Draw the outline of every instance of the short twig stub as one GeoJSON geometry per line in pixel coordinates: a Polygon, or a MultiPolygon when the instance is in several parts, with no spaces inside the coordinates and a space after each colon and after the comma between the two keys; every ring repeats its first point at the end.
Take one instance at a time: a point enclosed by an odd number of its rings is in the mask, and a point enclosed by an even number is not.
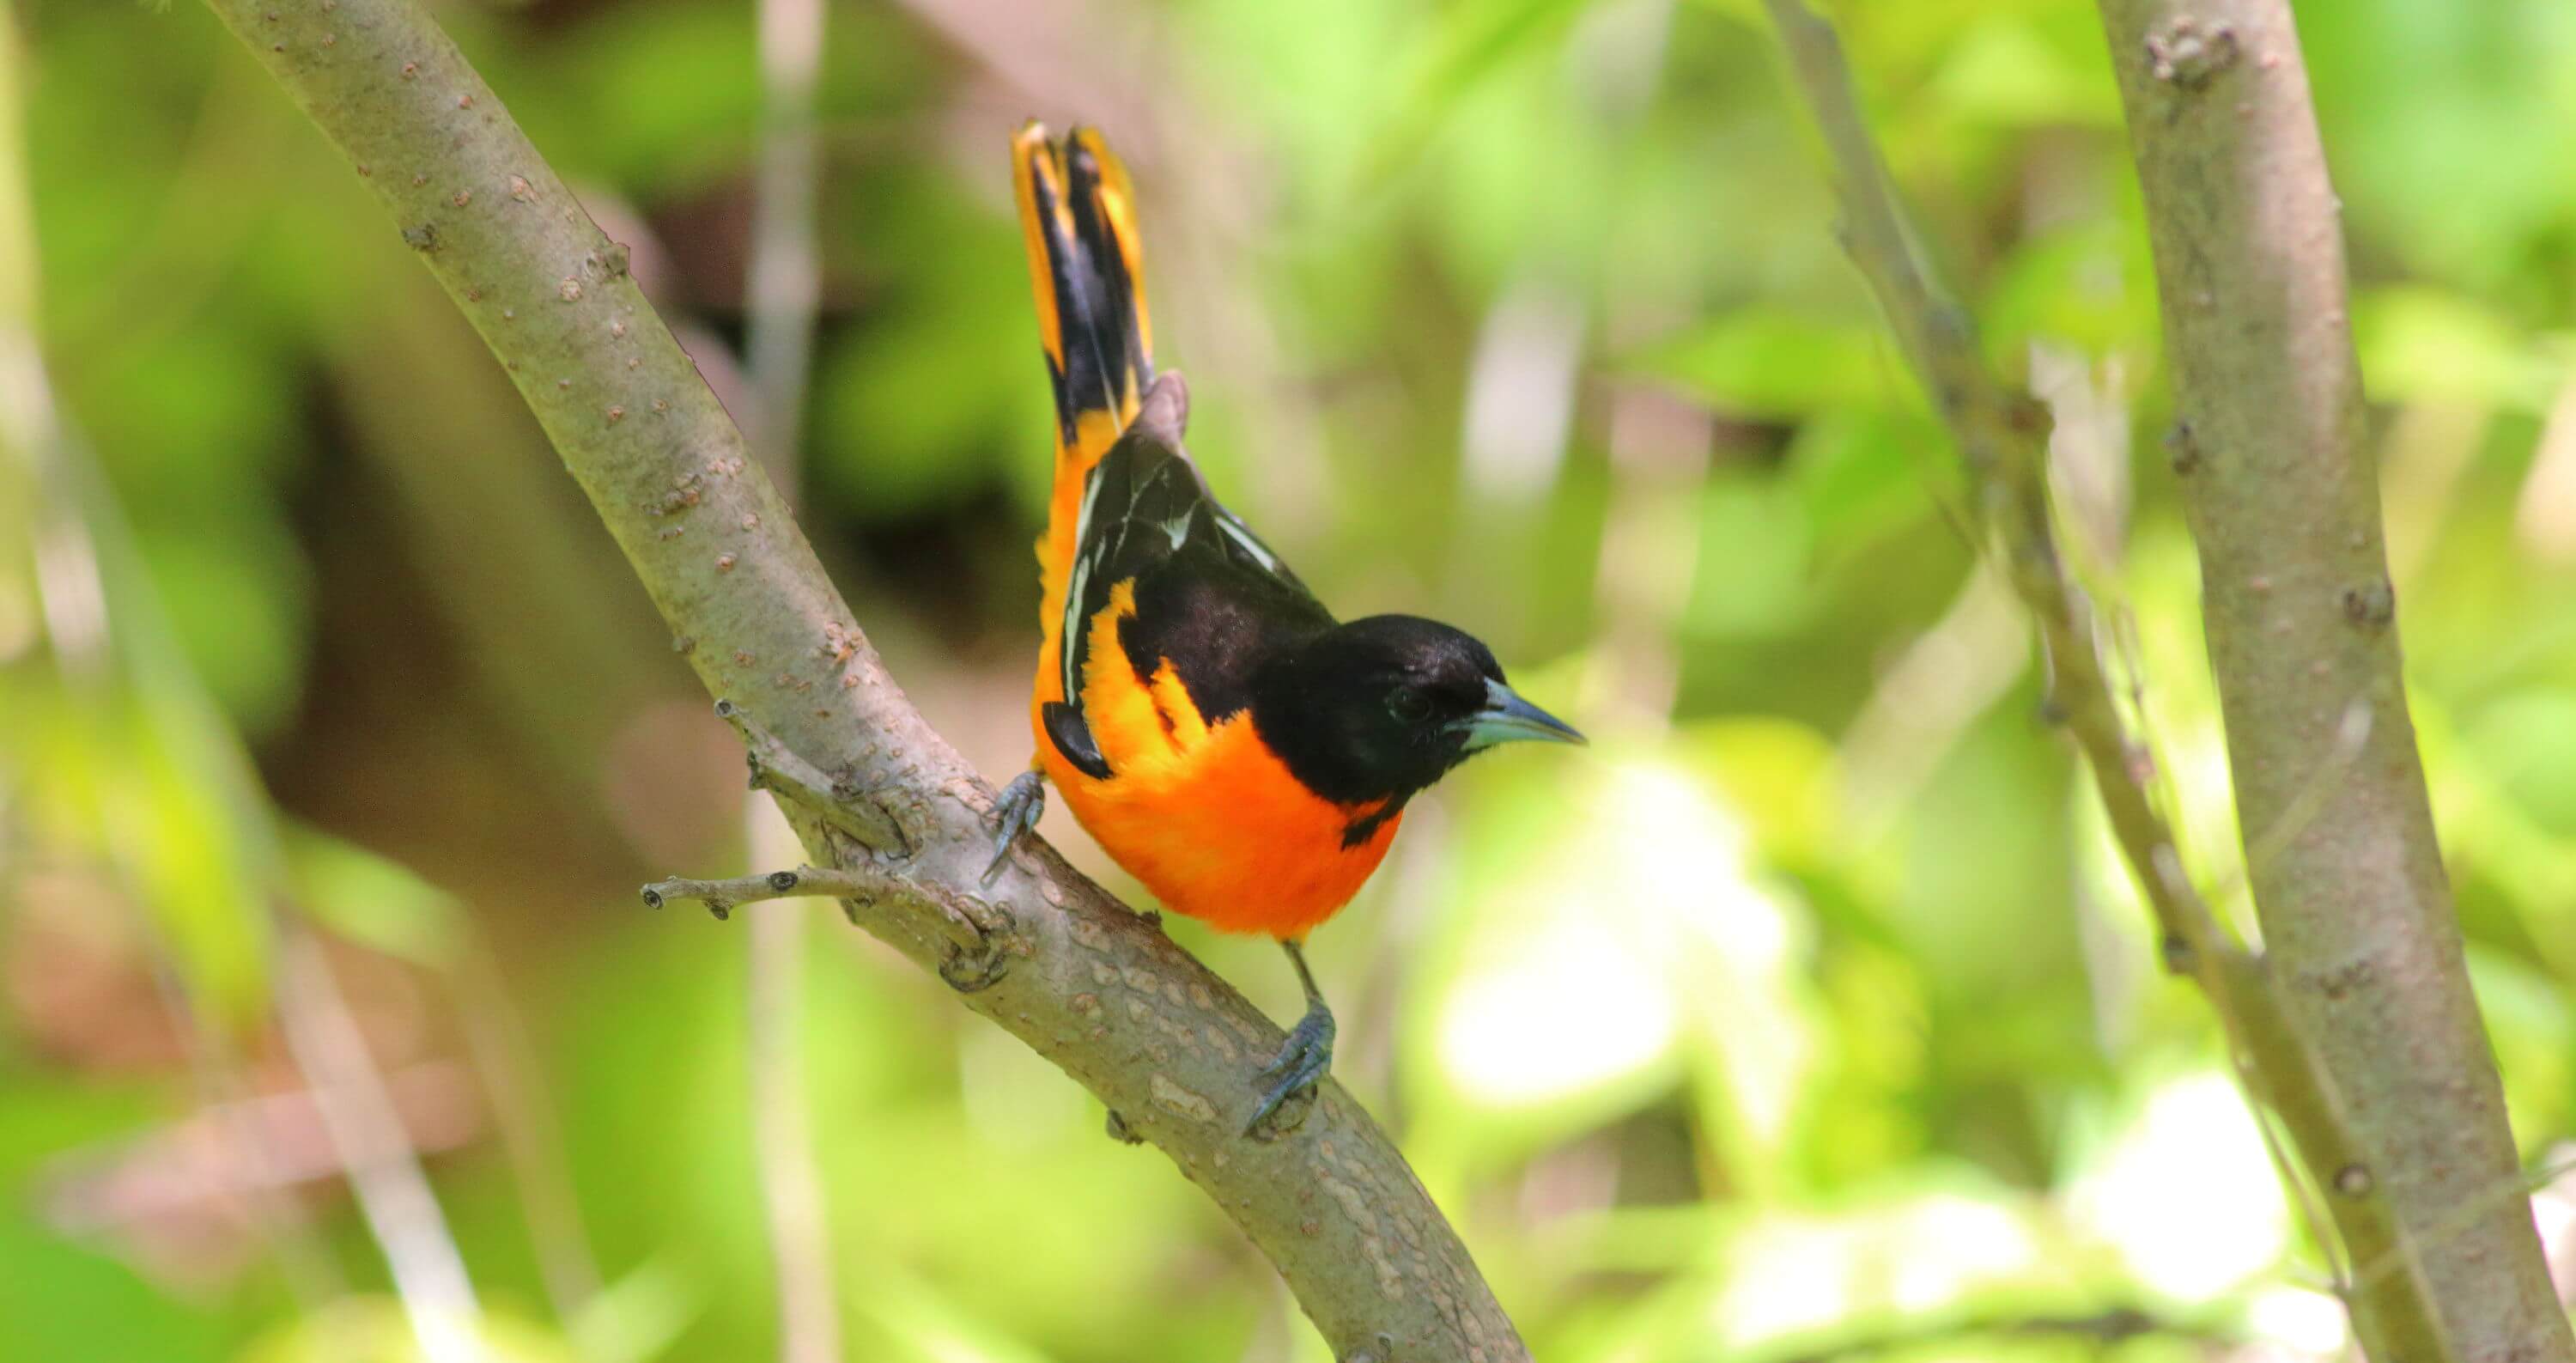
{"type": "Polygon", "coordinates": [[[2194,92],[2205,87],[2214,77],[2236,63],[2241,52],[2237,34],[2232,27],[2221,23],[2203,30],[2193,17],[2177,17],[2162,33],[2149,35],[2144,42],[2154,78],[2194,92]]]}

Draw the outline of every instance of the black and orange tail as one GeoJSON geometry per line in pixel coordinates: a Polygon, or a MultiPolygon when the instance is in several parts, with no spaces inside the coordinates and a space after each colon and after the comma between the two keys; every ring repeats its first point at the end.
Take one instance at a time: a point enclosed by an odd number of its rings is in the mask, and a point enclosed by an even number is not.
{"type": "Polygon", "coordinates": [[[1126,170],[1096,131],[1078,127],[1061,142],[1051,142],[1043,125],[1032,122],[1022,128],[1014,142],[1015,182],[1041,333],[1057,414],[1060,452],[1086,472],[1132,420],[1153,377],[1151,335],[1142,277],[1142,252],[1126,170]]]}
{"type": "Polygon", "coordinates": [[[1081,504],[1089,475],[1136,416],[1154,375],[1134,199],[1124,167],[1096,132],[1078,128],[1061,142],[1051,141],[1044,126],[1032,122],[1021,129],[1013,143],[1014,178],[1041,335],[1057,416],[1057,448],[1046,534],[1038,541],[1043,639],[1032,704],[1033,724],[1043,717],[1047,703],[1068,700],[1061,675],[1065,599],[1080,536],[1081,504]]]}

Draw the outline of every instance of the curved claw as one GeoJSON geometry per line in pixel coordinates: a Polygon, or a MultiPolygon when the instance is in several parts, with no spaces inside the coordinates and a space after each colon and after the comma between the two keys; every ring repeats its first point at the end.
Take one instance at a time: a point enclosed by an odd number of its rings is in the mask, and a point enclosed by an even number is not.
{"type": "MultiPolygon", "coordinates": [[[[1292,1096],[1315,1089],[1329,1070],[1337,1028],[1332,1013],[1318,1000],[1296,1024],[1277,1056],[1259,1072],[1258,1078],[1275,1078],[1242,1131],[1247,1137],[1262,1129],[1292,1096]]],[[[1302,1123],[1302,1113],[1299,1120],[1271,1130],[1272,1139],[1302,1123]]]]}
{"type": "Polygon", "coordinates": [[[1007,861],[1011,849],[1021,835],[1035,827],[1043,813],[1045,804],[1044,779],[1040,771],[1033,768],[1019,774],[1001,792],[995,804],[996,831],[994,837],[994,856],[981,877],[981,884],[992,885],[1007,861]]]}

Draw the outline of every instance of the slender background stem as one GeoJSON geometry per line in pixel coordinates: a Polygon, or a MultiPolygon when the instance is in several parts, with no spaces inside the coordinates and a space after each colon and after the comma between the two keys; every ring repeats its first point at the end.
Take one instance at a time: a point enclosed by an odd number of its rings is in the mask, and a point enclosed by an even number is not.
{"type": "Polygon", "coordinates": [[[476,1363],[486,1355],[480,1335],[480,1311],[472,1283],[423,1168],[318,939],[300,923],[280,923],[278,1003],[285,1034],[372,1233],[382,1250],[414,1333],[428,1363],[476,1363]]]}
{"type": "MultiPolygon", "coordinates": [[[[803,408],[808,387],[820,275],[815,217],[817,162],[815,95],[826,18],[821,0],[760,0],[758,46],[765,114],[753,208],[752,251],[747,281],[748,373],[756,419],[750,434],[764,464],[791,499],[799,480],[803,408]]],[[[750,911],[746,990],[751,1111],[779,1309],[779,1356],[783,1363],[835,1363],[843,1352],[823,1175],[813,1144],[813,1121],[804,1073],[806,903],[759,904],[750,911]]],[[[752,792],[745,804],[746,844],[756,861],[779,858],[792,842],[764,793],[752,792]]]]}
{"type": "MultiPolygon", "coordinates": [[[[149,671],[157,697],[144,706],[157,748],[224,806],[251,873],[245,879],[261,944],[276,974],[276,1017],[424,1357],[435,1363],[471,1363],[482,1356],[480,1308],[469,1274],[383,1075],[371,1055],[320,942],[285,902],[278,833],[257,790],[248,754],[179,648],[112,491],[60,415],[36,336],[39,286],[19,123],[21,56],[14,29],[0,20],[0,497],[20,496],[33,510],[38,585],[58,666],[83,704],[103,712],[149,671]]],[[[155,972],[236,1159],[249,1168],[267,1165],[273,1152],[247,1111],[240,1065],[222,1019],[166,964],[167,947],[144,925],[166,957],[155,972]]],[[[243,1196],[251,1220],[270,1239],[293,1290],[309,1299],[336,1285],[328,1262],[264,1179],[248,1178],[243,1196]]]]}

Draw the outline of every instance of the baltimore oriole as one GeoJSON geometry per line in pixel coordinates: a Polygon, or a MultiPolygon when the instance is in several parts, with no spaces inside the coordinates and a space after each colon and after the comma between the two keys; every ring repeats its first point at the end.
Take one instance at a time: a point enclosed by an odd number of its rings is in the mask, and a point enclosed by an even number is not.
{"type": "Polygon", "coordinates": [[[1260,1078],[1272,1080],[1246,1132],[1328,1069],[1336,1026],[1299,949],[1306,933],[1344,906],[1385,856],[1409,800],[1474,752],[1515,738],[1581,742],[1580,734],[1512,692],[1488,647],[1452,626],[1390,614],[1340,624],[1251,528],[1216,500],[1182,445],[1188,394],[1178,372],[1154,373],[1134,201],[1124,168],[1096,132],[1079,128],[1058,144],[1033,122],[1013,142],[1016,192],[1057,418],[1055,470],[1048,528],[1040,542],[1042,640],[1030,710],[1037,760],[1002,793],[993,873],[1041,812],[1048,778],[1102,847],[1171,909],[1226,931],[1272,934],[1295,965],[1309,1008],[1260,1078]]]}

